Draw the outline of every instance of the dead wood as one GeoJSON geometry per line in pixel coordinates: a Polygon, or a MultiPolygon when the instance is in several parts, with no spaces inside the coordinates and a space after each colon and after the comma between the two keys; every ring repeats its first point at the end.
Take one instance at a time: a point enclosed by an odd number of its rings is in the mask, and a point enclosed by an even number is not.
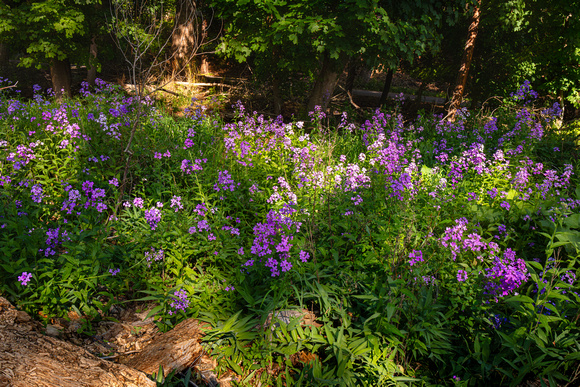
{"type": "Polygon", "coordinates": [[[40,324],[31,320],[27,314],[17,310],[5,299],[0,296],[0,386],[23,387],[86,387],[90,386],[131,387],[153,386],[157,385],[143,373],[123,365],[100,359],[83,349],[72,344],[53,337],[45,336],[39,332],[40,324]]]}
{"type": "Polygon", "coordinates": [[[192,319],[188,319],[181,322],[170,331],[152,338],[151,342],[138,353],[127,358],[121,358],[119,361],[128,366],[149,374],[157,373],[162,365],[165,376],[173,370],[180,372],[192,366],[204,355],[204,351],[200,343],[202,334],[200,323],[196,320],[192,319]]]}

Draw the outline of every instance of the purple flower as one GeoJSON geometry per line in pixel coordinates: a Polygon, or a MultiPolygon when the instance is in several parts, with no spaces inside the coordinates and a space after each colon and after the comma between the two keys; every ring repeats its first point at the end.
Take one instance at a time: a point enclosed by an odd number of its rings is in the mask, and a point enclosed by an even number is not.
{"type": "Polygon", "coordinates": [[[160,210],[154,207],[153,206],[150,210],[146,210],[144,215],[146,220],[150,226],[151,230],[155,230],[157,228],[158,224],[161,220],[161,214],[160,210]]]}
{"type": "Polygon", "coordinates": [[[117,178],[115,177],[111,179],[108,182],[109,184],[114,186],[117,187],[119,186],[119,182],[117,178]]]}
{"type": "Polygon", "coordinates": [[[109,273],[113,276],[115,276],[120,272],[120,268],[116,268],[118,269],[109,269],[109,273]]]}
{"type": "Polygon", "coordinates": [[[498,191],[497,188],[493,188],[492,190],[488,190],[487,192],[491,199],[494,199],[497,195],[498,191]]]}
{"type": "Polygon", "coordinates": [[[175,196],[175,194],[171,200],[171,204],[170,206],[171,208],[175,207],[175,212],[178,212],[179,210],[184,208],[181,202],[181,197],[179,196],[175,196]]]}
{"type": "Polygon", "coordinates": [[[506,233],[507,229],[505,225],[504,224],[500,224],[499,226],[498,224],[498,231],[501,235],[502,234],[506,233]]]}
{"type": "Polygon", "coordinates": [[[292,264],[286,260],[283,260],[280,265],[281,266],[282,272],[286,272],[290,270],[292,268],[292,264]]]}
{"type": "Polygon", "coordinates": [[[355,195],[357,196],[351,197],[351,201],[352,200],[354,205],[356,206],[360,205],[363,201],[363,200],[360,195],[355,195]]]}
{"type": "Polygon", "coordinates": [[[189,306],[188,292],[184,289],[179,289],[181,290],[176,291],[171,299],[170,306],[173,309],[168,312],[171,316],[178,311],[181,310],[185,311],[189,306]]]}
{"type": "Polygon", "coordinates": [[[409,254],[409,258],[411,258],[409,262],[410,266],[412,266],[420,262],[424,262],[424,261],[421,250],[412,250],[414,251],[409,254]]]}
{"type": "Polygon", "coordinates": [[[143,208],[144,200],[142,198],[138,197],[136,197],[135,199],[134,197],[133,204],[134,206],[139,208],[143,208]]]}
{"type": "Polygon", "coordinates": [[[495,298],[508,295],[512,293],[522,284],[528,279],[529,275],[525,263],[523,259],[516,259],[515,251],[509,248],[503,253],[503,258],[495,257],[493,267],[486,269],[485,276],[488,280],[484,287],[484,292],[489,295],[495,298]]]}
{"type": "Polygon", "coordinates": [[[205,205],[205,203],[203,203],[196,205],[196,207],[193,212],[200,216],[202,216],[202,217],[206,215],[207,208],[205,205]]]}
{"type": "Polygon", "coordinates": [[[23,286],[27,286],[32,277],[32,274],[27,272],[23,272],[18,278],[18,280],[21,284],[23,286]]]}
{"type": "Polygon", "coordinates": [[[43,190],[41,184],[36,184],[32,187],[31,192],[31,197],[33,201],[37,203],[41,203],[43,196],[43,190]]]}
{"type": "Polygon", "coordinates": [[[211,226],[210,226],[208,221],[206,220],[201,220],[199,221],[198,222],[197,227],[200,231],[204,230],[209,231],[211,230],[211,226]]]}
{"type": "Polygon", "coordinates": [[[152,247],[151,247],[150,251],[145,252],[145,258],[147,262],[149,267],[151,266],[151,262],[154,261],[160,261],[164,259],[164,250],[160,250],[156,251],[156,249],[152,247]]]}
{"type": "Polygon", "coordinates": [[[309,254],[309,253],[302,250],[301,249],[299,256],[300,260],[304,263],[306,263],[308,260],[310,255],[309,254]]]}
{"type": "Polygon", "coordinates": [[[459,269],[457,275],[457,281],[459,282],[463,282],[467,280],[468,276],[467,272],[465,270],[459,269]]]}
{"type": "Polygon", "coordinates": [[[228,190],[233,192],[236,187],[239,186],[240,182],[236,184],[231,175],[227,170],[223,170],[225,171],[219,171],[218,181],[219,182],[214,185],[214,190],[218,191],[222,190],[226,191],[228,190]]]}

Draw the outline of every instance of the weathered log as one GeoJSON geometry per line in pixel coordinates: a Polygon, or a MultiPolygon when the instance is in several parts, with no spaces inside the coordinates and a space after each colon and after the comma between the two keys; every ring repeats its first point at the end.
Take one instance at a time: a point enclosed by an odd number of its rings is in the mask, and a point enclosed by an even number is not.
{"type": "Polygon", "coordinates": [[[175,326],[171,331],[161,334],[153,338],[150,343],[146,346],[138,353],[127,358],[122,358],[118,361],[128,366],[149,374],[157,373],[161,365],[165,376],[173,370],[180,372],[192,366],[204,355],[204,351],[200,343],[202,333],[200,324],[197,320],[191,319],[187,319],[175,326]]]}
{"type": "Polygon", "coordinates": [[[123,365],[100,359],[83,349],[74,345],[53,337],[45,336],[39,332],[40,324],[34,321],[24,312],[18,311],[5,299],[0,296],[0,386],[23,387],[39,386],[44,387],[78,387],[101,386],[118,387],[125,386],[132,387],[153,386],[157,385],[143,373],[123,365]]]}

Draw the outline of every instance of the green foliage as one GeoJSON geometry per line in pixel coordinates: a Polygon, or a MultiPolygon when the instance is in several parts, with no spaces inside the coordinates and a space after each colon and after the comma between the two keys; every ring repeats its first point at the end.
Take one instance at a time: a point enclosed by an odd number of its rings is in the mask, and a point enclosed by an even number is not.
{"type": "Polygon", "coordinates": [[[2,17],[0,23],[0,40],[10,42],[13,46],[26,52],[26,56],[20,61],[21,65],[27,67],[35,66],[39,68],[45,63],[55,59],[61,60],[73,58],[80,64],[89,64],[89,52],[88,48],[93,35],[98,33],[98,26],[94,23],[101,18],[101,0],[44,0],[40,1],[8,1],[0,4],[0,13],[2,17]]]}
{"type": "MultiPolygon", "coordinates": [[[[0,101],[0,273],[0,292],[30,314],[51,318],[74,311],[84,318],[86,331],[116,303],[137,301],[151,303],[150,315],[164,331],[186,318],[197,318],[209,324],[202,343],[218,360],[217,376],[234,373],[240,385],[418,385],[482,384],[515,385],[541,377],[553,384],[573,381],[578,363],[580,332],[577,324],[580,227],[575,131],[554,130],[552,113],[506,100],[493,117],[466,112],[453,124],[423,114],[413,122],[404,122],[398,112],[377,112],[361,125],[350,124],[345,115],[334,129],[320,111],[310,122],[284,122],[246,113],[239,104],[233,122],[226,123],[200,106],[191,106],[186,116],[176,119],[162,115],[151,99],[138,100],[99,80],[97,90],[83,89],[84,98],[56,104],[38,93],[26,103],[5,94],[0,101]],[[124,151],[134,120],[140,120],[134,135],[127,178],[121,176],[128,159],[124,151]]],[[[181,385],[188,376],[173,375],[159,384],[181,385]]]]}
{"type": "Polygon", "coordinates": [[[577,2],[561,1],[551,2],[548,8],[543,1],[527,0],[484,2],[480,31],[476,45],[476,58],[474,62],[474,90],[479,96],[506,95],[526,79],[530,79],[543,94],[548,94],[555,98],[561,95],[570,103],[577,106],[579,102],[578,83],[580,72],[578,64],[580,60],[579,42],[578,38],[580,25],[576,16],[580,10],[577,2]],[[496,71],[501,67],[506,71],[496,71]]]}

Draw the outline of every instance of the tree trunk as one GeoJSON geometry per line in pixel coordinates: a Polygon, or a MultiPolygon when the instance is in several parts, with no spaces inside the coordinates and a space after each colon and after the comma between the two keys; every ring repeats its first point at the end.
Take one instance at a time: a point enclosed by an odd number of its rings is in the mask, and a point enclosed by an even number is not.
{"type": "Polygon", "coordinates": [[[71,97],[71,71],[69,59],[59,60],[55,58],[52,62],[51,69],[50,67],[53,90],[58,101],[60,101],[64,95],[71,97]]]}
{"type": "Polygon", "coordinates": [[[208,74],[210,73],[209,62],[206,55],[202,55],[200,59],[200,63],[199,72],[202,74],[208,74]]]}
{"type": "Polygon", "coordinates": [[[474,47],[478,32],[478,28],[481,16],[481,0],[478,0],[474,10],[470,26],[468,31],[468,35],[462,58],[461,64],[456,84],[452,97],[447,116],[449,121],[454,121],[457,110],[460,108],[464,94],[467,81],[469,68],[473,57],[474,47]]]}
{"type": "Polygon", "coordinates": [[[90,56],[89,61],[90,61],[87,72],[87,84],[88,82],[92,87],[95,83],[97,72],[96,64],[97,58],[97,45],[94,37],[93,37],[90,44],[89,49],[90,56]]]}
{"type": "Polygon", "coordinates": [[[9,62],[9,47],[7,43],[1,42],[0,43],[0,67],[8,66],[9,62]]]}
{"type": "Polygon", "coordinates": [[[384,85],[380,99],[379,104],[380,107],[384,106],[387,100],[388,95],[391,86],[394,73],[394,69],[390,68],[389,67],[386,77],[384,85]]]}
{"type": "Polygon", "coordinates": [[[281,114],[282,108],[282,100],[280,90],[280,85],[279,76],[276,74],[273,75],[272,85],[272,89],[274,108],[274,114],[277,116],[281,114]]]}
{"type": "Polygon", "coordinates": [[[426,88],[427,84],[425,81],[421,81],[421,83],[419,87],[415,96],[415,98],[412,104],[412,108],[414,111],[414,109],[418,110],[420,108],[424,91],[426,88]]]}
{"type": "Polygon", "coordinates": [[[178,0],[176,4],[176,13],[175,26],[172,37],[172,71],[174,76],[180,75],[189,65],[198,46],[196,26],[196,19],[195,15],[196,9],[196,3],[192,0],[178,0]]]}
{"type": "Polygon", "coordinates": [[[340,58],[336,60],[330,58],[328,54],[325,54],[320,72],[317,78],[308,102],[307,108],[309,112],[314,110],[315,106],[320,106],[324,112],[327,108],[334,91],[336,85],[341,72],[344,67],[345,58],[340,58]]]}
{"type": "Polygon", "coordinates": [[[358,68],[359,67],[360,57],[357,56],[350,59],[348,63],[347,77],[345,83],[345,88],[347,92],[352,92],[352,91],[356,77],[358,68]]]}
{"type": "Polygon", "coordinates": [[[0,386],[25,387],[31,386],[46,387],[56,386],[68,387],[153,387],[157,384],[151,380],[143,373],[127,366],[100,359],[85,350],[70,343],[39,333],[40,325],[35,322],[24,312],[18,311],[5,299],[0,296],[0,386]]]}

